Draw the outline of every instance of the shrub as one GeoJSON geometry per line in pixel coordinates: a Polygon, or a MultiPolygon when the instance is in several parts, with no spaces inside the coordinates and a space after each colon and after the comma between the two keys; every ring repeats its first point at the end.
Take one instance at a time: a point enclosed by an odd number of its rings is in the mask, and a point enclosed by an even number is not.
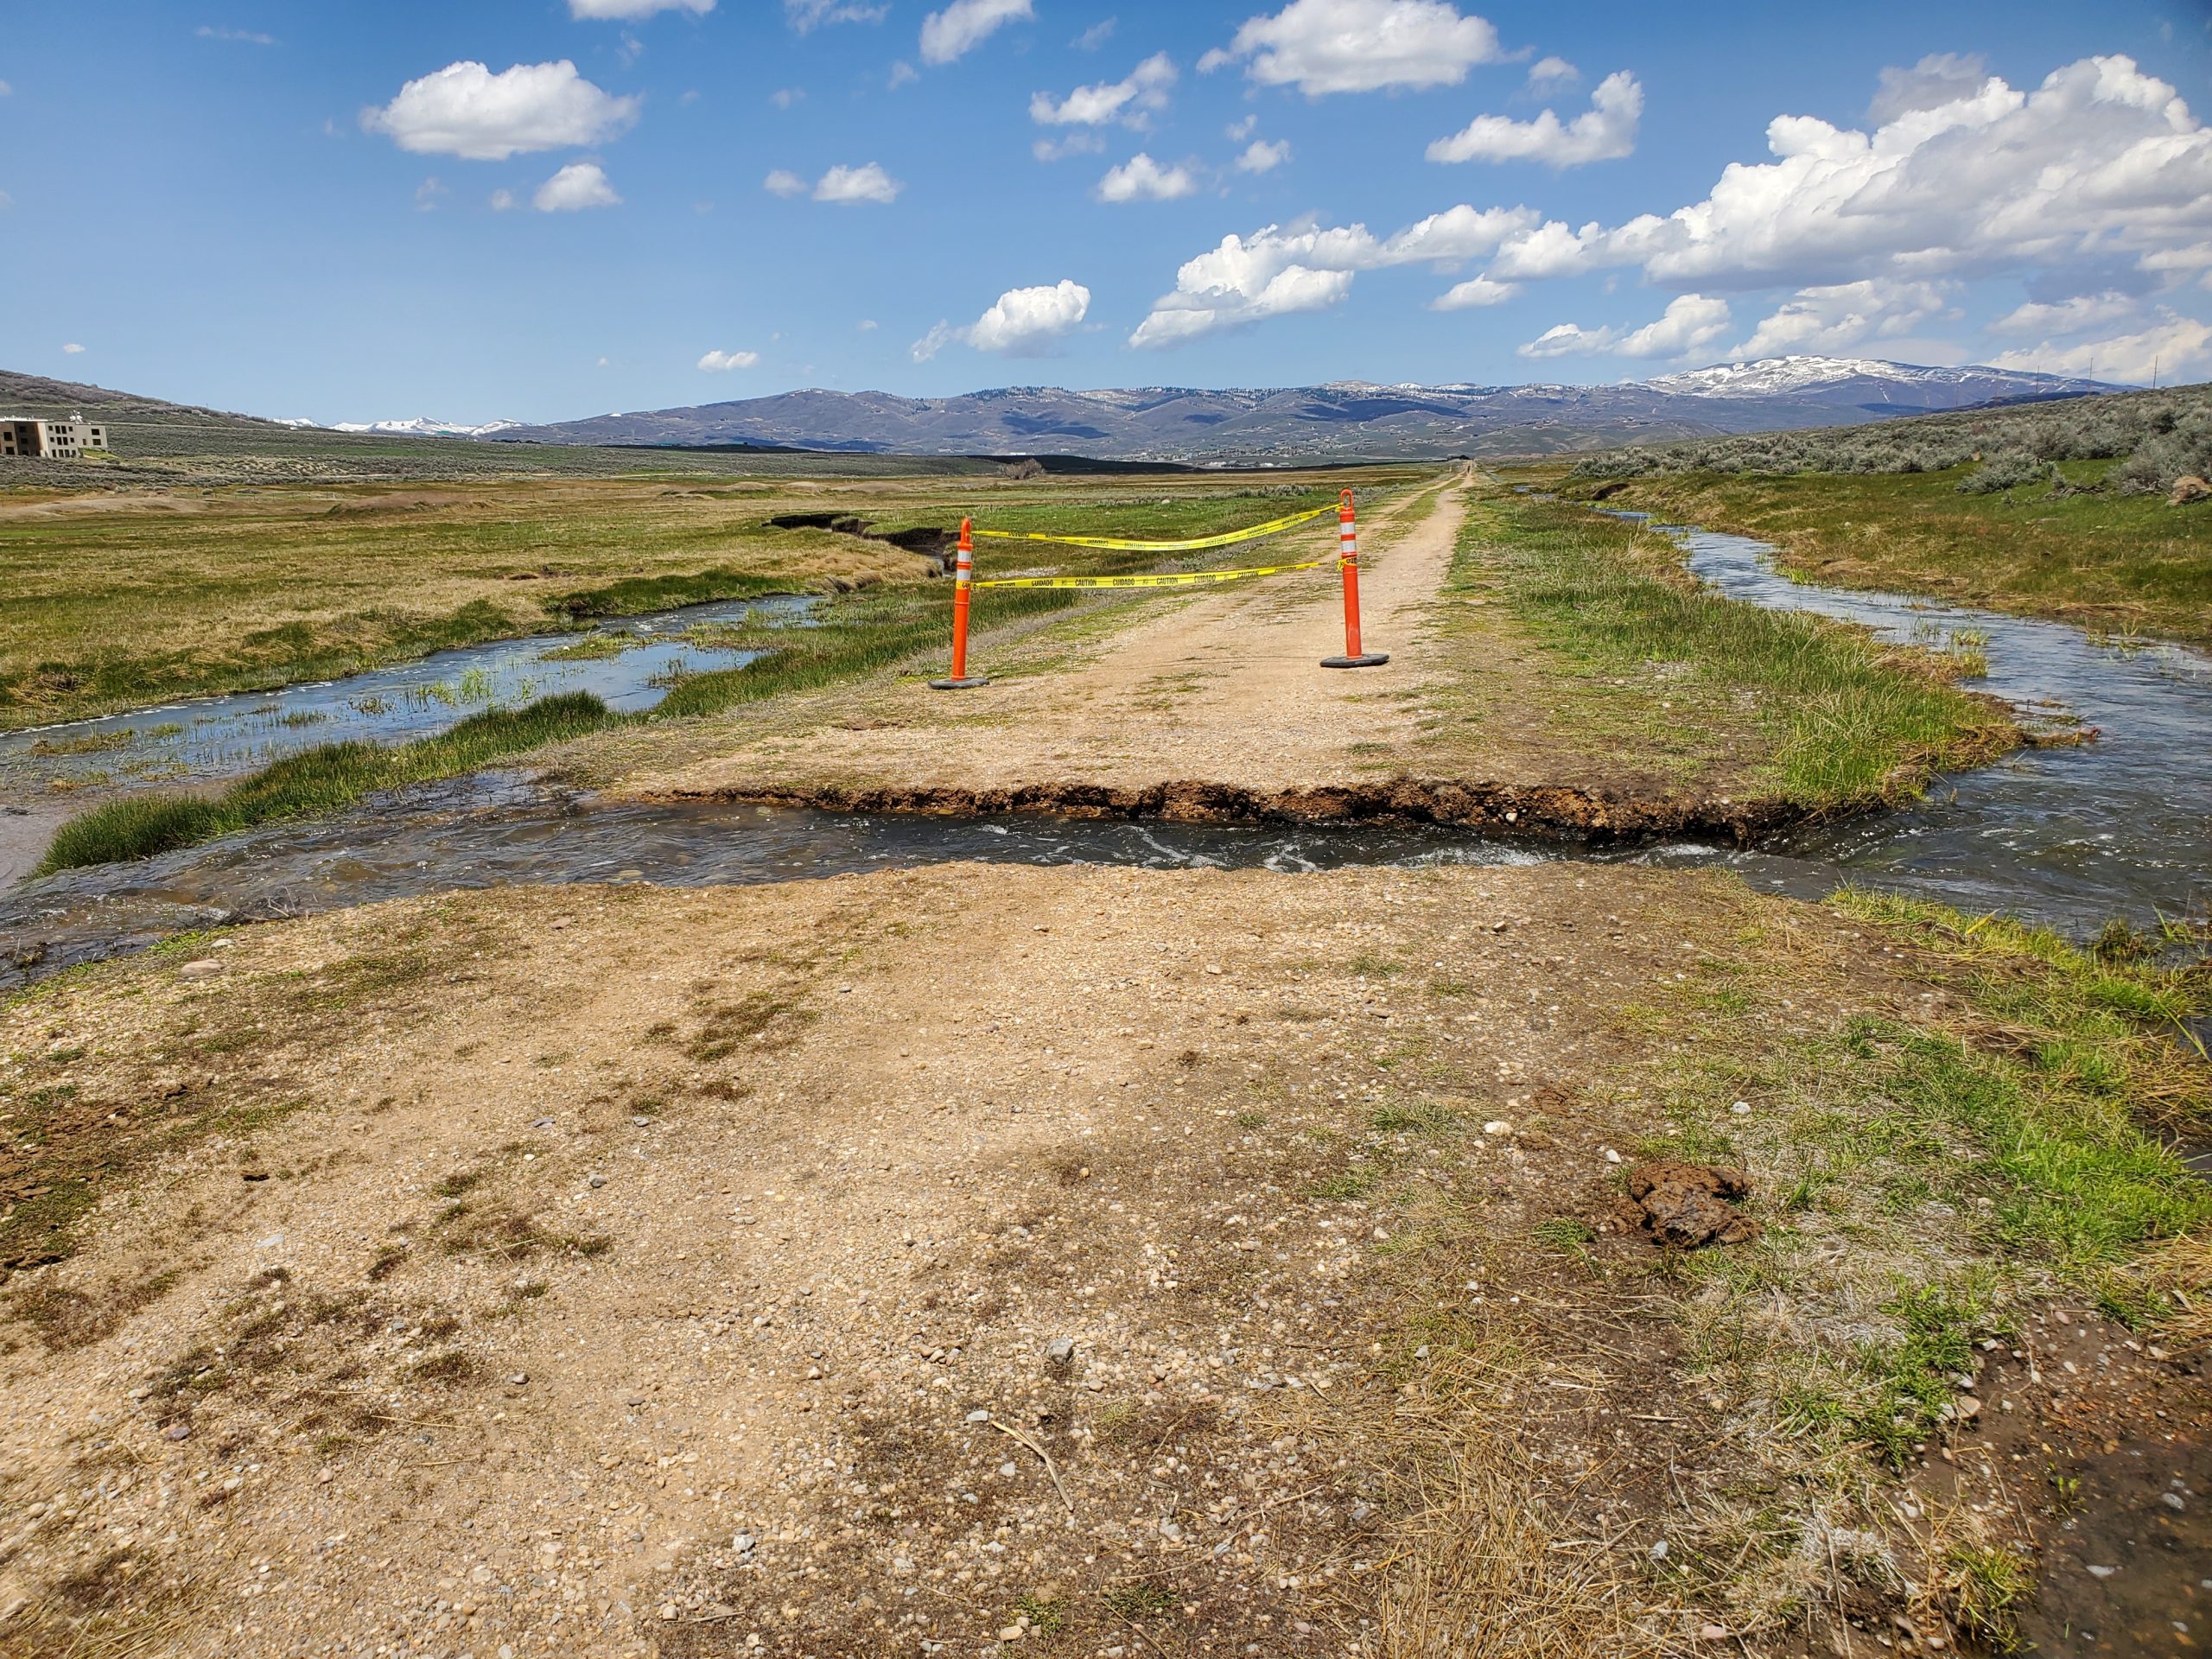
{"type": "Polygon", "coordinates": [[[2046,464],[2024,450],[2010,450],[1993,456],[1955,486],[1961,493],[1987,494],[2011,489],[2043,477],[2046,464]]]}
{"type": "Polygon", "coordinates": [[[1980,461],[1982,468],[1961,486],[1971,493],[1995,492],[2030,482],[2053,462],[2118,459],[2112,482],[2123,491],[2164,491],[2183,474],[2212,476],[2212,385],[2089,397],[2055,403],[1950,411],[1867,425],[1762,434],[1629,448],[1585,457],[1570,472],[1571,480],[1605,480],[1685,472],[1788,474],[1801,472],[1910,474],[1946,470],[1980,461]]]}

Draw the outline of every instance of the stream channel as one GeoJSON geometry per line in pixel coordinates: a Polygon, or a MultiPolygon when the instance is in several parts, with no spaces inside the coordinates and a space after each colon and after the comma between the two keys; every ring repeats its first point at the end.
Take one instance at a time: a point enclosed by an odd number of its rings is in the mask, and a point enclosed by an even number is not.
{"type": "MultiPolygon", "coordinates": [[[[616,804],[499,772],[400,790],[330,819],[275,824],[161,857],[41,877],[0,894],[0,987],[148,944],[178,929],[317,912],[419,893],[521,882],[645,881],[682,886],[766,882],[955,860],[1311,870],[1350,865],[1503,864],[1571,857],[1732,868],[1758,887],[1817,898],[1846,880],[1934,898],[1970,912],[2003,911],[2083,936],[2112,917],[2204,916],[2212,890],[2212,658],[2177,646],[2109,645],[2069,626],[1892,595],[1846,592],[1791,581],[1771,566],[1764,543],[1708,531],[1670,529],[1686,545],[1692,570],[1719,592],[1770,608],[1808,609],[1865,624],[1886,639],[1936,645],[1964,631],[1986,639],[1987,690],[2045,720],[2062,714],[2099,728],[2082,746],[2024,750],[1936,784],[1911,808],[1801,830],[1755,851],[1685,843],[1592,851],[1419,825],[1287,826],[866,816],[736,804],[616,804]]],[[[442,729],[470,711],[466,702],[586,689],[628,710],[657,702],[671,672],[747,660],[699,643],[692,629],[741,619],[804,626],[810,600],[704,606],[605,625],[632,643],[618,655],[562,657],[578,636],[503,642],[264,696],[222,698],[0,737],[0,804],[45,796],[25,824],[54,814],[48,781],[110,741],[139,779],[203,782],[249,771],[286,752],[349,736],[399,740],[442,729]]]]}

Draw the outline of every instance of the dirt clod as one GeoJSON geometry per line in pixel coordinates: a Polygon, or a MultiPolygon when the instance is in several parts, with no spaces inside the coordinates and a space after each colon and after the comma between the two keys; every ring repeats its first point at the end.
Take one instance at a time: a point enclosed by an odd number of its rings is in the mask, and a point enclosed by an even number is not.
{"type": "Polygon", "coordinates": [[[1642,1225],[1658,1243],[1687,1249],[1709,1243],[1733,1244],[1747,1241],[1758,1234],[1758,1224],[1739,1213],[1729,1201],[1748,1196],[1749,1183],[1743,1171],[1665,1160],[1636,1166],[1629,1174],[1629,1192],[1643,1211],[1642,1225]]]}

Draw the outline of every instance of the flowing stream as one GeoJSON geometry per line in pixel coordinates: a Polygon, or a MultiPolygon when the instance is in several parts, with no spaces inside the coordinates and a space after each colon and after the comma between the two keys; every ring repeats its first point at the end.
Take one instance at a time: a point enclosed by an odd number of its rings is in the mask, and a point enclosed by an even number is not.
{"type": "MultiPolygon", "coordinates": [[[[2101,734],[2081,747],[2029,750],[1938,784],[1913,808],[1809,830],[1756,852],[1681,843],[1597,853],[1423,826],[1286,827],[874,817],[731,804],[613,804],[497,772],[399,791],[328,820],[273,825],[159,858],[44,877],[0,896],[0,986],[147,944],[182,926],[319,911],[422,892],[515,882],[640,881],[686,885],[770,881],[952,860],[1261,868],[1292,872],[1356,864],[1505,863],[1566,856],[1734,868],[1757,886],[1814,898],[1847,880],[1928,895],[1971,911],[2002,910],[2084,934],[2111,916],[2204,915],[2212,887],[2212,658],[2178,647],[2107,645],[2067,626],[1792,582],[1772,568],[1763,543],[1700,531],[1678,531],[1698,576],[1731,596],[1770,607],[1810,609],[1866,624],[1885,637],[1927,644],[1967,632],[1986,642],[1990,691],[2050,716],[2062,709],[2101,734]]],[[[452,701],[410,702],[405,688],[447,684],[472,670],[511,676],[500,695],[593,689],[620,708],[647,705],[660,694],[652,682],[683,662],[725,665],[683,640],[686,629],[783,606],[783,620],[804,622],[805,601],[703,607],[611,625],[644,643],[615,657],[547,660],[563,639],[515,641],[258,699],[232,698],[0,738],[0,788],[38,774],[40,739],[130,729],[130,752],[161,745],[188,777],[219,776],[336,735],[414,736],[460,717],[452,701]],[[288,725],[292,712],[326,717],[288,725]]]]}

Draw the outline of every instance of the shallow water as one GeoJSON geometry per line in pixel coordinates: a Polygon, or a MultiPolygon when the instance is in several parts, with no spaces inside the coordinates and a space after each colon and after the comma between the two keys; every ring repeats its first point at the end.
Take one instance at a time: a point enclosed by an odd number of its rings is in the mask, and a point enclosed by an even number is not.
{"type": "MultiPolygon", "coordinates": [[[[1310,870],[1360,864],[1510,863],[1565,857],[1730,868],[1763,889],[1818,898],[1846,880],[1925,895],[1973,911],[2003,910],[2082,935],[2113,915],[2203,914],[2212,896],[2212,658],[2172,646],[2133,649],[2100,644],[2072,628],[1893,596],[1848,593],[1789,582],[1770,565],[1762,543],[1685,530],[1692,569],[1719,590],[1769,607],[1811,609],[1861,622],[1890,637],[1934,644],[1962,629],[1986,635],[1990,690],[2024,705],[2071,711],[2102,731],[2092,745],[2031,751],[1936,785],[1916,807],[1803,831],[1758,852],[1683,844],[1596,853],[1412,825],[1281,826],[877,817],[725,804],[605,803],[497,773],[406,789],[327,821],[267,826],[202,849],[28,882],[0,899],[0,986],[143,944],[176,929],[235,918],[315,912],[433,890],[521,882],[645,881],[683,886],[771,881],[956,860],[1310,870]]],[[[658,696],[641,671],[687,649],[664,637],[620,658],[573,665],[583,673],[557,689],[597,689],[613,700],[658,696]]],[[[527,673],[548,641],[512,642],[513,672],[527,673]]],[[[615,626],[672,631],[675,620],[657,617],[615,626]]],[[[344,702],[337,686],[296,690],[344,702]]]]}
{"type": "Polygon", "coordinates": [[[1033,864],[1110,863],[1155,868],[1262,868],[1294,873],[1358,864],[1535,862],[1545,854],[1416,826],[1370,826],[1362,830],[1061,820],[1032,817],[982,820],[861,815],[729,803],[615,804],[535,785],[517,774],[493,772],[409,788],[338,818],[266,828],[211,845],[128,864],[67,872],[26,885],[0,901],[0,985],[148,944],[175,930],[235,919],[308,913],[429,891],[523,883],[640,881],[674,886],[743,885],[962,860],[1033,864]]]}
{"type": "Polygon", "coordinates": [[[191,785],[235,778],[311,747],[353,739],[391,743],[435,734],[474,713],[564,692],[593,692],[616,710],[638,711],[659,701],[675,676],[741,665],[760,655],[693,637],[693,631],[740,624],[755,626],[804,624],[819,600],[811,596],[780,596],[719,602],[600,622],[589,629],[462,647],[333,680],[296,683],[275,691],[187,700],[123,714],[0,734],[0,803],[22,804],[66,791],[191,785]],[[619,655],[565,658],[565,651],[620,644],[619,655]]]}
{"type": "MultiPolygon", "coordinates": [[[[1891,594],[1850,592],[1793,582],[1773,567],[1763,542],[1698,530],[1673,530],[1688,548],[1693,572],[1721,592],[1770,608],[1809,610],[1870,626],[1884,639],[1940,646],[1961,632],[1986,637],[1987,679],[1968,683],[2046,718],[2062,709],[2099,730],[2096,740],[2077,747],[2024,750],[1988,766],[1938,780],[1916,806],[1815,829],[1788,837],[1770,853],[1817,863],[1862,882],[1931,897],[1970,912],[2008,911],[2080,931],[2119,913],[2145,923],[2155,913],[2202,918],[2212,906],[2212,658],[2179,646],[2103,644],[2075,627],[1891,594]]],[[[1728,861],[1756,871],[1761,859],[1728,861]]]]}

